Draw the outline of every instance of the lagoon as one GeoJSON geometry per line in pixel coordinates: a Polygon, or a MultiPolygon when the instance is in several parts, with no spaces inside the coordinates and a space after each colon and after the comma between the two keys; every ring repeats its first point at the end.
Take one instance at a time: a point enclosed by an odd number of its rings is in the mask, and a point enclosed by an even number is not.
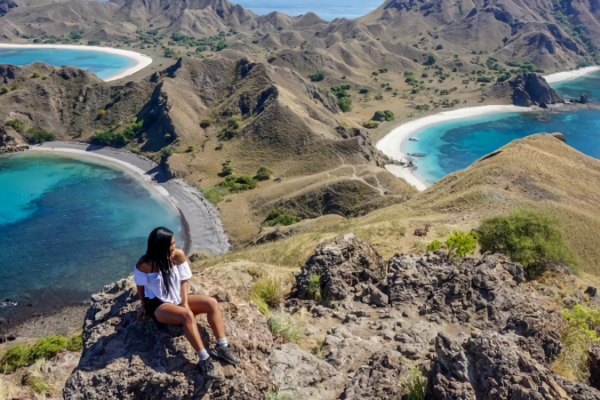
{"type": "Polygon", "coordinates": [[[90,71],[105,81],[117,79],[131,74],[145,67],[151,63],[151,58],[135,52],[116,49],[68,45],[16,45],[0,44],[0,63],[19,65],[26,65],[35,62],[45,63],[57,67],[67,65],[90,71]]]}
{"type": "Polygon", "coordinates": [[[49,312],[66,306],[79,304],[105,285],[130,275],[135,263],[145,251],[147,236],[155,226],[165,226],[176,232],[177,241],[181,244],[180,217],[161,199],[147,188],[139,177],[89,157],[40,152],[28,152],[0,157],[0,226],[3,235],[0,241],[0,302],[8,298],[17,302],[18,306],[0,308],[0,317],[9,318],[22,317],[26,311],[49,312]],[[29,303],[33,304],[33,308],[24,308],[29,303]]]}

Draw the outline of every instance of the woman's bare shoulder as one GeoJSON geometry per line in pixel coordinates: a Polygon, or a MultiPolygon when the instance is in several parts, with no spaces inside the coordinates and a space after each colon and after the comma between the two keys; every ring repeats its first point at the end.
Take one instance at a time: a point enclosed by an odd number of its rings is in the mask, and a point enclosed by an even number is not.
{"type": "Polygon", "coordinates": [[[144,273],[148,273],[152,272],[152,266],[148,263],[145,260],[143,256],[138,262],[137,261],[136,267],[139,271],[144,273]]]}
{"type": "Polygon", "coordinates": [[[175,249],[174,253],[173,254],[173,261],[175,265],[183,264],[186,260],[186,256],[182,249],[175,249]]]}

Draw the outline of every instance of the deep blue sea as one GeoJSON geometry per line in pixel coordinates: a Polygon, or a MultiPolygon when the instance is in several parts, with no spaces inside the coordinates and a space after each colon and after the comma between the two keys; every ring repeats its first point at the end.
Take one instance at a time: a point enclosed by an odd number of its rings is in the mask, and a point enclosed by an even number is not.
{"type": "Polygon", "coordinates": [[[11,48],[0,48],[0,63],[6,63],[16,65],[24,65],[36,62],[40,62],[59,67],[65,65],[77,67],[85,70],[89,70],[102,79],[116,75],[123,71],[136,65],[136,61],[131,58],[120,55],[86,49],[84,45],[79,49],[61,49],[51,48],[52,46],[48,44],[48,48],[13,49],[11,48]]]}
{"type": "Polygon", "coordinates": [[[323,19],[329,21],[338,18],[344,17],[350,19],[361,17],[379,7],[384,2],[381,0],[366,0],[362,1],[352,0],[337,0],[321,1],[309,0],[305,1],[297,0],[284,1],[244,0],[234,0],[233,2],[241,5],[259,15],[265,15],[271,12],[276,11],[292,16],[297,16],[309,12],[313,12],[323,19]]]}
{"type": "Polygon", "coordinates": [[[418,137],[419,141],[404,141],[401,146],[403,152],[427,154],[424,158],[413,157],[418,169],[414,173],[419,179],[429,185],[451,173],[465,168],[481,157],[507,144],[511,141],[531,134],[559,132],[563,133],[569,145],[586,154],[600,159],[600,110],[582,110],[575,112],[552,114],[550,122],[540,122],[540,113],[503,113],[452,120],[416,131],[412,136],[418,137]]]}
{"type": "Polygon", "coordinates": [[[0,157],[0,301],[11,299],[18,302],[18,306],[0,308],[0,317],[11,318],[29,312],[47,312],[66,305],[79,304],[105,285],[130,275],[135,263],[145,251],[147,236],[157,226],[166,226],[177,233],[177,240],[181,243],[180,222],[178,217],[165,203],[154,196],[138,179],[123,171],[86,158],[29,152],[0,157]],[[30,302],[34,307],[25,307],[30,302]]]}

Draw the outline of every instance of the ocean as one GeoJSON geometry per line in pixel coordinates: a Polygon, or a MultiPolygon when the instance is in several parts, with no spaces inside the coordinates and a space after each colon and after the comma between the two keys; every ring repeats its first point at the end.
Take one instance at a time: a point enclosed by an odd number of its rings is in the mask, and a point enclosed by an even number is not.
{"type": "Polygon", "coordinates": [[[79,49],[52,48],[49,44],[47,48],[31,48],[27,49],[19,48],[0,48],[0,63],[6,63],[16,65],[26,65],[35,62],[40,62],[59,67],[65,65],[77,67],[85,70],[89,70],[102,79],[114,76],[136,65],[136,61],[132,58],[121,55],[91,50],[87,49],[83,46],[79,49]]]}
{"type": "Polygon", "coordinates": [[[165,226],[177,233],[176,239],[181,243],[180,218],[165,203],[150,192],[139,179],[127,173],[84,156],[68,156],[51,153],[29,152],[0,157],[0,233],[0,302],[9,299],[18,302],[17,306],[0,308],[0,317],[9,318],[21,317],[30,312],[50,312],[65,306],[79,304],[105,285],[129,275],[140,256],[145,253],[148,234],[156,226],[165,226]]]}
{"type": "Polygon", "coordinates": [[[318,2],[313,0],[305,1],[294,0],[290,1],[282,2],[255,0],[239,0],[234,2],[250,10],[259,15],[265,15],[271,12],[276,11],[292,16],[296,16],[312,12],[316,14],[324,20],[330,21],[336,18],[341,18],[354,19],[365,15],[379,7],[383,2],[380,0],[371,0],[361,1],[351,0],[347,1],[341,0],[331,0],[324,2],[318,2]]]}

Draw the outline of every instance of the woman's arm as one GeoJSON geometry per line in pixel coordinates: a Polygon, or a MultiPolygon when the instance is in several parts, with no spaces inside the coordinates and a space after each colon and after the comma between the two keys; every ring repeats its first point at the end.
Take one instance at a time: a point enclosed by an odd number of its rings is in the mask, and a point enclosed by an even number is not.
{"type": "Polygon", "coordinates": [[[187,280],[181,282],[181,297],[182,301],[181,304],[182,307],[189,308],[188,303],[188,297],[189,285],[187,280]]]}
{"type": "Polygon", "coordinates": [[[145,314],[145,287],[143,286],[136,285],[137,292],[141,302],[141,305],[138,311],[137,320],[140,321],[144,318],[145,314]]]}

